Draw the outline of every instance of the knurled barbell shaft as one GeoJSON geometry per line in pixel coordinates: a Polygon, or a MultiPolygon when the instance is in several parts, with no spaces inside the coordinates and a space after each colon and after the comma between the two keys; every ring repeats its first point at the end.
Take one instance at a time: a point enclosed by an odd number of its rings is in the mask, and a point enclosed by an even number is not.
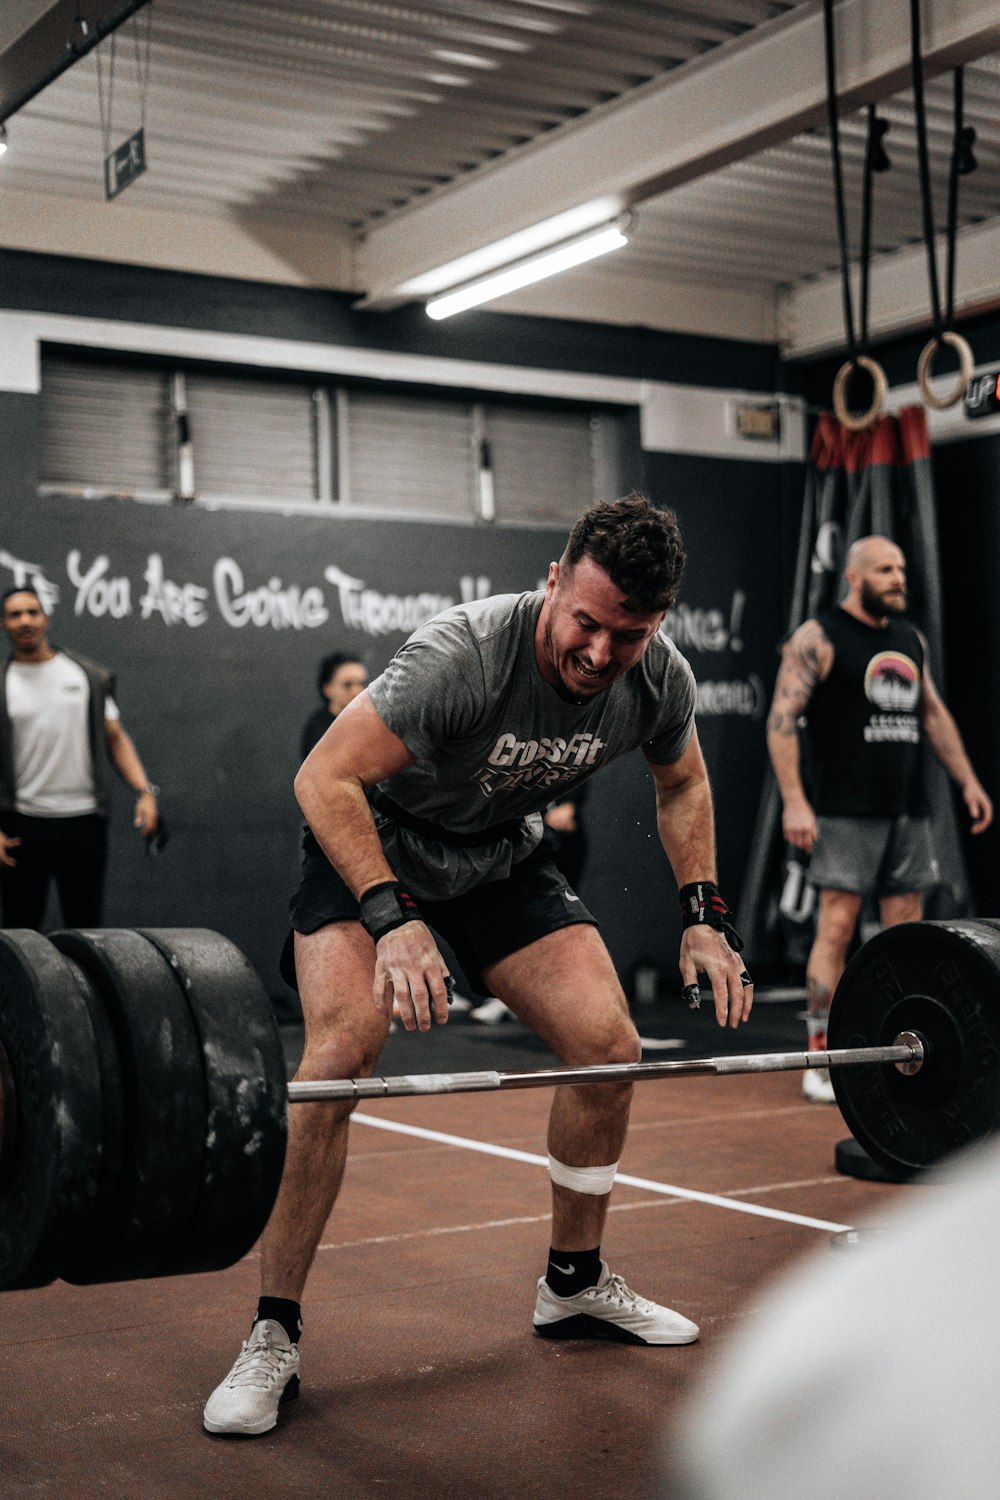
{"type": "Polygon", "coordinates": [[[292,1081],[288,1087],[290,1102],[333,1101],[521,1089],[618,1082],[638,1082],[678,1075],[711,1073],[717,1075],[785,1071],[881,1064],[901,1064],[907,1072],[915,1072],[923,1064],[925,1053],[921,1038],[906,1032],[892,1046],[789,1053],[765,1053],[668,1060],[646,1063],[601,1065],[575,1068],[557,1068],[518,1073],[487,1071],[442,1074],[438,1073],[340,1080],[292,1081]]]}

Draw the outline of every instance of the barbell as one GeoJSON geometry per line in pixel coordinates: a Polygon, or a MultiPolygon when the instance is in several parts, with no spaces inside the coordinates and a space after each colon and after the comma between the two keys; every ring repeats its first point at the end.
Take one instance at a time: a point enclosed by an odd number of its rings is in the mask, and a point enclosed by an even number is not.
{"type": "Polygon", "coordinates": [[[875,936],[851,961],[838,987],[829,1019],[829,1052],[749,1054],[516,1073],[476,1072],[288,1083],[283,1050],[269,997],[244,955],[221,935],[201,929],[113,929],[57,932],[0,931],[0,1291],[40,1287],[58,1278],[83,1284],[212,1271],[234,1264],[257,1242],[275,1201],[283,1167],[289,1102],[368,1099],[660,1079],[682,1074],[726,1074],[829,1067],[838,1103],[856,1142],[893,1176],[913,1176],[957,1147],[1000,1129],[1000,921],[906,923],[875,936]]]}
{"type": "Polygon", "coordinates": [[[683,1074],[711,1073],[716,1075],[797,1070],[891,1063],[910,1076],[921,1069],[927,1054],[923,1039],[916,1033],[902,1032],[891,1046],[792,1053],[761,1053],[630,1064],[613,1064],[504,1073],[489,1070],[447,1074],[407,1075],[340,1080],[294,1081],[287,1086],[291,1102],[343,1101],[504,1090],[615,1082],[633,1083],[683,1074]]]}

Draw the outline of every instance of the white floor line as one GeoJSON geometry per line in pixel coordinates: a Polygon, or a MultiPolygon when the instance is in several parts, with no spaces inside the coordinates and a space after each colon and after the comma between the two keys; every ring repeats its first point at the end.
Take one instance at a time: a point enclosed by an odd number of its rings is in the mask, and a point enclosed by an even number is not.
{"type": "MultiPolygon", "coordinates": [[[[616,1177],[617,1183],[668,1196],[830,1232],[839,1232],[854,1226],[811,1218],[715,1195],[619,1173],[616,1177]]],[[[472,1139],[452,1135],[356,1112],[352,1118],[354,1122],[463,1149],[548,1168],[548,1157],[472,1139]]]]}
{"type": "MultiPolygon", "coordinates": [[[[511,1217],[499,1220],[479,1221],[458,1225],[425,1227],[414,1231],[403,1231],[387,1235],[373,1236],[358,1240],[343,1242],[323,1242],[316,1248],[320,1251],[345,1250],[438,1236],[475,1233],[533,1224],[551,1222],[551,1211],[536,1215],[511,1217]]],[[[624,1213],[654,1209],[665,1209],[679,1204],[680,1200],[645,1200],[631,1203],[613,1203],[609,1205],[609,1213],[624,1213]]],[[[247,1258],[255,1258],[257,1253],[252,1251],[247,1258]]]]}
{"type": "MultiPolygon", "coordinates": [[[[695,1116],[666,1120],[642,1120],[631,1119],[629,1125],[629,1139],[641,1132],[655,1130],[661,1133],[666,1130],[700,1128],[718,1123],[729,1125],[744,1120],[771,1120],[788,1114],[799,1115],[813,1111],[813,1106],[804,1101],[800,1104],[778,1109],[738,1111],[721,1117],[695,1116]]],[[[385,1151],[367,1151],[364,1159],[369,1162],[381,1160],[398,1154],[392,1148],[385,1151]]],[[[834,1181],[836,1177],[828,1179],[834,1181]]]]}
{"type": "MultiPolygon", "coordinates": [[[[551,1213],[547,1211],[541,1214],[516,1216],[498,1220],[478,1221],[457,1225],[425,1226],[413,1231],[405,1231],[342,1242],[323,1242],[317,1247],[318,1251],[342,1251],[379,1245],[392,1244],[410,1240],[461,1234],[470,1234],[551,1221],[551,1213]]],[[[679,1206],[682,1200],[678,1198],[656,1198],[627,1203],[611,1202],[608,1213],[617,1214],[666,1209],[679,1206]]],[[[835,1174],[824,1177],[789,1183],[760,1185],[734,1194],[773,1192],[828,1185],[839,1180],[835,1174]]],[[[260,1253],[256,1248],[243,1257],[248,1261],[259,1261],[260,1253]]]]}
{"type": "Polygon", "coordinates": [[[839,1183],[841,1179],[835,1171],[819,1177],[775,1183],[762,1184],[745,1189],[733,1190],[726,1197],[745,1197],[757,1194],[791,1191],[796,1191],[839,1183]]]}
{"type": "Polygon", "coordinates": [[[800,1116],[804,1113],[814,1113],[816,1108],[807,1101],[803,1100],[795,1105],[755,1110],[744,1110],[727,1113],[721,1116],[703,1115],[680,1117],[672,1119],[646,1120],[629,1119],[629,1136],[639,1131],[655,1130],[659,1131],[680,1129],[687,1130],[693,1127],[702,1128],[720,1123],[727,1125],[740,1121],[770,1120],[789,1115],[800,1116]]]}

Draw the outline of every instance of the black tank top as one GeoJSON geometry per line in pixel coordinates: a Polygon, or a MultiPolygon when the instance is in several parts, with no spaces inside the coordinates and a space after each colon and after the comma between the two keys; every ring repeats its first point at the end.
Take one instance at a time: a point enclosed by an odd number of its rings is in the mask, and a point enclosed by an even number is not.
{"type": "Polygon", "coordinates": [[[808,736],[813,778],[812,799],[816,813],[832,816],[894,816],[927,812],[923,772],[921,694],[924,654],[921,638],[912,625],[894,618],[884,626],[870,626],[839,607],[818,618],[835,651],[830,675],[814,689],[808,711],[808,736]]]}

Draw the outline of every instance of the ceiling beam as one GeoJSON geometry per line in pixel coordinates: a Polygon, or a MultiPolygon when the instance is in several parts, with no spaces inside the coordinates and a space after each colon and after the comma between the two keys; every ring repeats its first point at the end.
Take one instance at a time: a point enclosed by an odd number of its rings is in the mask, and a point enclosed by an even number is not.
{"type": "MultiPolygon", "coordinates": [[[[873,258],[870,264],[870,302],[869,335],[872,340],[924,327],[931,338],[932,320],[926,254],[922,244],[873,258]]],[[[799,282],[778,294],[778,326],[780,346],[785,357],[793,359],[846,349],[841,279],[838,273],[799,282]]],[[[956,241],[956,285],[955,310],[958,317],[975,314],[1000,305],[1000,223],[996,220],[961,230],[956,241]]],[[[946,241],[937,237],[937,264],[943,268],[946,257],[946,241]]],[[[852,267],[852,288],[856,307],[860,294],[859,270],[852,267]]],[[[946,357],[942,357],[942,367],[949,368],[946,357]]]]}
{"type": "MultiPolygon", "coordinates": [[[[826,121],[822,6],[814,0],[601,109],[478,171],[369,231],[358,249],[359,282],[366,288],[365,306],[389,307],[466,278],[461,259],[580,208],[607,218],[738,159],[742,159],[826,121]],[[459,274],[430,275],[442,266],[441,245],[449,246],[448,264],[459,274]]],[[[908,0],[842,0],[837,7],[838,92],[845,110],[905,90],[910,82],[908,0]]],[[[1000,11],[995,0],[925,0],[922,28],[926,77],[1000,50],[1000,11]]],[[[496,250],[495,264],[514,258],[508,250],[496,250]]]]}
{"type": "Polygon", "coordinates": [[[22,16],[36,15],[0,52],[0,124],[9,119],[146,4],[150,0],[89,0],[85,7],[78,6],[77,0],[56,0],[49,5],[20,7],[22,16]],[[85,8],[85,25],[80,24],[78,15],[85,8]]]}

